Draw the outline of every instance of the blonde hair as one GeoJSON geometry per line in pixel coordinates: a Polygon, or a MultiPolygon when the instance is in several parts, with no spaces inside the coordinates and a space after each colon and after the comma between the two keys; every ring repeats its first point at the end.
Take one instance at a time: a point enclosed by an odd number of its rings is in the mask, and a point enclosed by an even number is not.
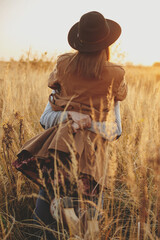
{"type": "Polygon", "coordinates": [[[109,50],[108,48],[101,51],[92,53],[85,53],[77,52],[73,54],[69,63],[65,71],[66,74],[74,74],[82,77],[89,78],[100,78],[104,65],[107,60],[109,60],[109,50]]]}

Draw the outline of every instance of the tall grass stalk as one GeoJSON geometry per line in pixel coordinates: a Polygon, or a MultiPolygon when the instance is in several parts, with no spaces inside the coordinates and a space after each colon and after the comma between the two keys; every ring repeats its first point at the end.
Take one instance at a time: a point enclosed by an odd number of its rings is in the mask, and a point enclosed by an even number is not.
{"type": "MultiPolygon", "coordinates": [[[[141,240],[160,239],[160,196],[159,192],[160,180],[160,156],[159,152],[160,146],[160,106],[159,101],[160,87],[160,83],[157,77],[160,73],[160,69],[151,67],[141,67],[129,66],[125,68],[129,91],[127,99],[121,103],[121,112],[123,133],[118,141],[112,142],[108,145],[105,170],[108,184],[107,188],[103,194],[104,206],[101,210],[103,218],[101,226],[101,239],[141,240]]],[[[28,61],[10,62],[8,63],[0,62],[0,79],[1,83],[0,92],[0,139],[1,143],[0,164],[0,238],[12,240],[30,239],[35,234],[32,229],[34,224],[30,224],[38,192],[38,188],[22,175],[12,168],[12,162],[16,159],[16,155],[25,141],[42,131],[39,120],[47,102],[50,91],[47,87],[47,79],[55,63],[50,62],[44,67],[43,61],[33,64],[28,58],[28,61]]],[[[73,152],[72,160],[74,164],[73,172],[76,179],[76,160],[73,152]]],[[[63,238],[67,240],[67,235],[63,231],[63,238]]],[[[43,229],[48,227],[41,225],[43,229]]]]}

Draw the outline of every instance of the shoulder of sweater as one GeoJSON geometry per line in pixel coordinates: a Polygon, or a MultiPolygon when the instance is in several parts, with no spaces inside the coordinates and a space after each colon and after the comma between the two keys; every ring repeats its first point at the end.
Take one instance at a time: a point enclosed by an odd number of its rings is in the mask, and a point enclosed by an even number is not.
{"type": "Polygon", "coordinates": [[[59,55],[57,59],[57,64],[68,59],[72,58],[73,54],[74,53],[64,53],[66,54],[59,55]]]}
{"type": "Polygon", "coordinates": [[[115,63],[109,62],[107,61],[105,64],[105,68],[114,68],[112,69],[119,71],[117,70],[122,71],[124,72],[125,71],[123,67],[120,65],[115,63]]]}
{"type": "Polygon", "coordinates": [[[112,75],[116,78],[122,79],[124,76],[125,72],[124,68],[120,65],[110,62],[107,61],[105,64],[105,69],[108,73],[108,71],[111,72],[112,75]]]}
{"type": "Polygon", "coordinates": [[[71,59],[72,59],[73,53],[64,53],[66,54],[59,55],[57,59],[56,68],[57,70],[60,74],[64,72],[65,67],[67,66],[71,59]]]}

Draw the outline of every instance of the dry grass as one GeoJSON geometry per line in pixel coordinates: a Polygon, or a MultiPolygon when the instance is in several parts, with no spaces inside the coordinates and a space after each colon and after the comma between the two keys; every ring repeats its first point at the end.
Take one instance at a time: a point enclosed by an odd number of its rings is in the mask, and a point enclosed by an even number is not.
{"type": "MultiPolygon", "coordinates": [[[[160,145],[159,141],[160,137],[160,106],[159,102],[160,90],[160,80],[159,82],[160,69],[155,67],[126,67],[126,81],[128,82],[129,90],[127,99],[121,103],[121,112],[123,129],[123,133],[121,137],[118,141],[110,143],[108,147],[108,161],[107,166],[108,188],[104,196],[104,205],[103,214],[105,218],[102,228],[102,239],[106,240],[109,239],[133,240],[140,239],[151,240],[160,239],[160,206],[160,195],[159,191],[160,181],[160,145]]],[[[31,219],[38,191],[37,187],[14,169],[12,168],[11,164],[16,158],[17,153],[25,141],[43,130],[38,122],[45,107],[50,91],[47,87],[47,79],[53,67],[54,63],[32,62],[25,62],[21,61],[17,62],[12,61],[8,63],[0,62],[0,114],[1,118],[0,133],[1,150],[0,155],[0,238],[14,240],[31,239],[32,230],[31,219]]]]}

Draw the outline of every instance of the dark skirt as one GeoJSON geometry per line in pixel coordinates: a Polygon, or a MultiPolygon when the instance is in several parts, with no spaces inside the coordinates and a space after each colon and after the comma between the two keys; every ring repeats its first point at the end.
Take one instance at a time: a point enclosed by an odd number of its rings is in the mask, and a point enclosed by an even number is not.
{"type": "Polygon", "coordinates": [[[93,177],[87,174],[76,172],[73,168],[72,163],[70,158],[70,154],[64,152],[58,151],[47,159],[37,157],[33,156],[27,151],[23,151],[23,152],[15,162],[13,162],[13,166],[19,171],[20,171],[27,177],[39,186],[45,189],[52,199],[55,195],[55,191],[59,193],[61,197],[62,196],[72,196],[77,198],[79,192],[84,196],[90,197],[98,195],[99,191],[99,186],[93,178],[93,177]]]}

